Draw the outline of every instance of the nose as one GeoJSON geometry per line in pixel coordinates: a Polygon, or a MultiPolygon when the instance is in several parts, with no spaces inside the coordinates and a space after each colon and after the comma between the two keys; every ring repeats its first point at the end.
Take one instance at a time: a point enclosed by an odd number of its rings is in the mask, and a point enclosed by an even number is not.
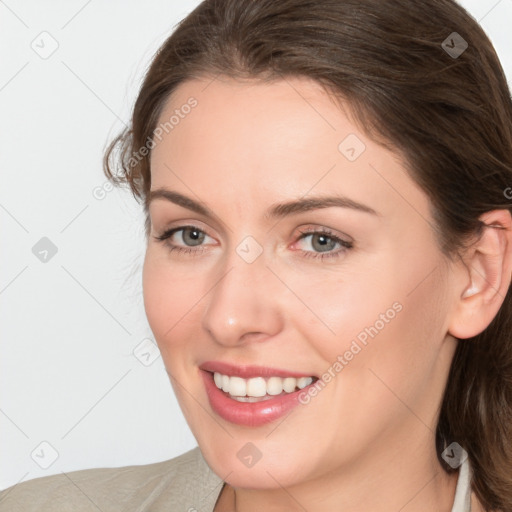
{"type": "Polygon", "coordinates": [[[253,263],[248,263],[241,258],[233,251],[231,257],[226,259],[225,264],[216,272],[213,287],[207,296],[208,300],[202,318],[202,326],[217,343],[226,346],[236,346],[246,343],[250,340],[257,341],[262,341],[279,333],[283,326],[283,313],[278,297],[284,292],[279,290],[279,282],[273,274],[266,266],[263,253],[253,263]]]}

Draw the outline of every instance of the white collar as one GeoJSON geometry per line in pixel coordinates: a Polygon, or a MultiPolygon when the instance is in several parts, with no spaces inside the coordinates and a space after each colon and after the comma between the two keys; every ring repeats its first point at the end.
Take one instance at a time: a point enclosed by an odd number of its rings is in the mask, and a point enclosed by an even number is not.
{"type": "Polygon", "coordinates": [[[453,506],[451,512],[471,512],[471,482],[472,470],[470,465],[469,458],[466,458],[459,468],[459,473],[453,506]]]}

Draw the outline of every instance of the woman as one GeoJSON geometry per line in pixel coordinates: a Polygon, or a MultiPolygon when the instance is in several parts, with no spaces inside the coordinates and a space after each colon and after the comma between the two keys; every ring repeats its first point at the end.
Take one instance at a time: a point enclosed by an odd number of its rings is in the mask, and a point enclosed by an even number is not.
{"type": "Polygon", "coordinates": [[[105,158],[106,175],[116,184],[127,184],[145,209],[147,244],[143,276],[145,310],[174,389],[199,448],[169,461],[143,466],[87,470],[29,481],[0,493],[0,510],[72,510],[337,511],[512,511],[512,298],[509,290],[512,271],[512,103],[504,74],[491,44],[477,23],[452,0],[422,1],[398,0],[206,0],[180,24],[156,55],[138,95],[130,128],[111,143],[105,158]],[[122,169],[114,171],[117,154],[122,169]]]}

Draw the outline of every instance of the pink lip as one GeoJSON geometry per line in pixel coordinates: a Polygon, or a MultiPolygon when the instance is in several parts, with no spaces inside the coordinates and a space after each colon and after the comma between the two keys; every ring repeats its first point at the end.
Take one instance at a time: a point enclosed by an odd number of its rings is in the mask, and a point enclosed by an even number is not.
{"type": "Polygon", "coordinates": [[[247,379],[260,376],[265,378],[268,377],[276,376],[284,378],[287,377],[293,377],[297,378],[315,376],[312,374],[300,373],[282,369],[259,366],[246,365],[240,366],[236,366],[228,363],[217,361],[208,361],[200,365],[200,368],[209,372],[217,372],[225,375],[236,376],[247,379]]]}
{"type": "MultiPolygon", "coordinates": [[[[258,402],[239,402],[229,397],[228,393],[224,392],[215,385],[213,377],[213,373],[204,369],[201,372],[205,385],[208,398],[213,411],[227,421],[235,424],[252,427],[257,427],[272,422],[285,415],[295,407],[300,404],[299,399],[299,394],[303,392],[307,392],[308,387],[313,385],[316,381],[302,389],[291,393],[283,393],[270,399],[258,402]]],[[[248,373],[252,376],[256,376],[254,373],[254,367],[249,368],[245,367],[246,374],[248,373]]],[[[237,375],[224,370],[226,374],[237,375]]],[[[275,372],[268,376],[276,376],[275,372]]],[[[286,376],[296,376],[289,373],[286,376]]],[[[300,374],[299,377],[308,375],[300,374]]],[[[261,372],[258,376],[263,376],[261,372]]]]}

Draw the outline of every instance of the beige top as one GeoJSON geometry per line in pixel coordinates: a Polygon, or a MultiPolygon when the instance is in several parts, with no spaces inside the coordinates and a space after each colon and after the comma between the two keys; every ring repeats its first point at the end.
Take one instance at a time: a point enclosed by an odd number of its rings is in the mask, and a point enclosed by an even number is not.
{"type": "MultiPolygon", "coordinates": [[[[33,479],[8,488],[0,492],[0,512],[191,512],[213,512],[216,501],[222,489],[223,481],[209,468],[198,447],[170,460],[152,464],[128,466],[117,468],[97,468],[81,470],[33,479]]],[[[459,474],[452,512],[471,512],[470,497],[471,470],[468,458],[459,469],[459,474]]]]}

